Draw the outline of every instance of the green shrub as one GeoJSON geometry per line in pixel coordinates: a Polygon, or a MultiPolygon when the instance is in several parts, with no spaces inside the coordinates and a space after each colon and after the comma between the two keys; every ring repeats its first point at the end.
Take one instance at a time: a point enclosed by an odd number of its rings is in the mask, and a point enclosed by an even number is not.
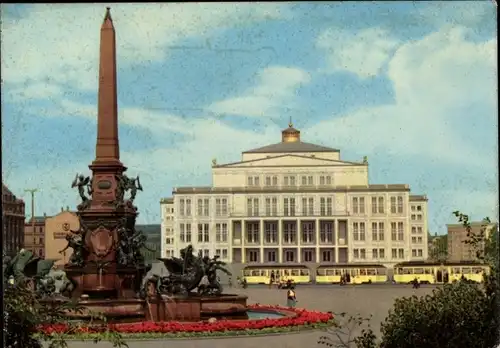
{"type": "Polygon", "coordinates": [[[397,299],[393,308],[381,326],[382,338],[381,348],[480,348],[493,347],[496,340],[496,329],[491,324],[493,317],[492,297],[486,294],[480,286],[458,282],[454,284],[448,284],[435,290],[432,295],[397,299]]]}

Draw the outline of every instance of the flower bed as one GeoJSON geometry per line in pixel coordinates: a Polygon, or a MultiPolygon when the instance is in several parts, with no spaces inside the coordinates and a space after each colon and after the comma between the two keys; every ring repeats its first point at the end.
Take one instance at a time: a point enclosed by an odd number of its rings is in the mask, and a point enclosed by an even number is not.
{"type": "Polygon", "coordinates": [[[300,331],[308,329],[327,327],[333,325],[333,315],[329,313],[318,312],[295,308],[295,309],[276,306],[248,305],[249,309],[257,310],[290,313],[294,314],[280,318],[249,320],[220,320],[212,323],[204,322],[148,322],[113,324],[109,324],[105,326],[89,325],[71,326],[67,324],[46,325],[39,328],[44,334],[53,335],[62,334],[81,339],[91,339],[110,332],[117,332],[126,338],[187,337],[218,336],[250,335],[300,331]]]}

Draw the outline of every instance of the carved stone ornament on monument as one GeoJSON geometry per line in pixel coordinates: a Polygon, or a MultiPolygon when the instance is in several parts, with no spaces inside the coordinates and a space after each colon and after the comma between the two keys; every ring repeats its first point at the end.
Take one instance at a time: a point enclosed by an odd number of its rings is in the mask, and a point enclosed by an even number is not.
{"type": "Polygon", "coordinates": [[[68,223],[63,223],[62,226],[63,231],[69,231],[70,229],[70,224],[68,223]]]}
{"type": "Polygon", "coordinates": [[[114,236],[113,232],[103,226],[99,226],[98,228],[90,233],[90,240],[92,247],[93,253],[97,256],[101,258],[107,256],[111,252],[114,245],[114,236]]]}

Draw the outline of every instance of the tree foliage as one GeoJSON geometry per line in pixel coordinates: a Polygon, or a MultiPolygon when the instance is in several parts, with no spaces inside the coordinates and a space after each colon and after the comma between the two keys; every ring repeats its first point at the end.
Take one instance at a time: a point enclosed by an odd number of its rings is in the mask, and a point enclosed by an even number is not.
{"type": "Polygon", "coordinates": [[[480,286],[458,282],[454,284],[447,284],[435,290],[432,295],[397,299],[389,315],[382,324],[381,330],[382,334],[382,341],[379,348],[476,348],[493,347],[495,342],[495,328],[490,324],[493,318],[491,297],[486,294],[480,286]]]}
{"type": "MultiPolygon", "coordinates": [[[[44,324],[67,323],[67,311],[80,312],[84,309],[75,302],[64,301],[44,301],[39,294],[35,292],[27,286],[26,282],[18,282],[11,284],[8,279],[3,278],[3,299],[4,303],[3,322],[3,338],[4,347],[11,348],[42,348],[42,340],[48,343],[49,348],[62,348],[68,346],[64,335],[47,335],[38,331],[39,326],[44,324]]],[[[112,332],[106,332],[102,335],[108,340],[112,342],[114,347],[127,347],[126,343],[122,340],[121,336],[112,332]]],[[[98,325],[105,325],[106,319],[101,315],[96,313],[91,316],[93,321],[97,320],[102,323],[98,325]]],[[[73,328],[77,328],[80,324],[76,322],[71,324],[73,328]]]]}

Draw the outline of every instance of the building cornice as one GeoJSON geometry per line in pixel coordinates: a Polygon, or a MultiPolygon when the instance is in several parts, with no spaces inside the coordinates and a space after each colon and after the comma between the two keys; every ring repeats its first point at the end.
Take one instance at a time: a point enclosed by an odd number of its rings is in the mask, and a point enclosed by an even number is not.
{"type": "Polygon", "coordinates": [[[274,188],[270,187],[182,187],[174,188],[173,195],[180,194],[222,194],[229,193],[233,194],[252,193],[329,193],[342,192],[346,193],[353,192],[410,192],[410,187],[406,184],[391,184],[387,185],[367,185],[345,186],[328,187],[326,186],[306,187],[302,186],[292,187],[278,187],[274,188]]]}

